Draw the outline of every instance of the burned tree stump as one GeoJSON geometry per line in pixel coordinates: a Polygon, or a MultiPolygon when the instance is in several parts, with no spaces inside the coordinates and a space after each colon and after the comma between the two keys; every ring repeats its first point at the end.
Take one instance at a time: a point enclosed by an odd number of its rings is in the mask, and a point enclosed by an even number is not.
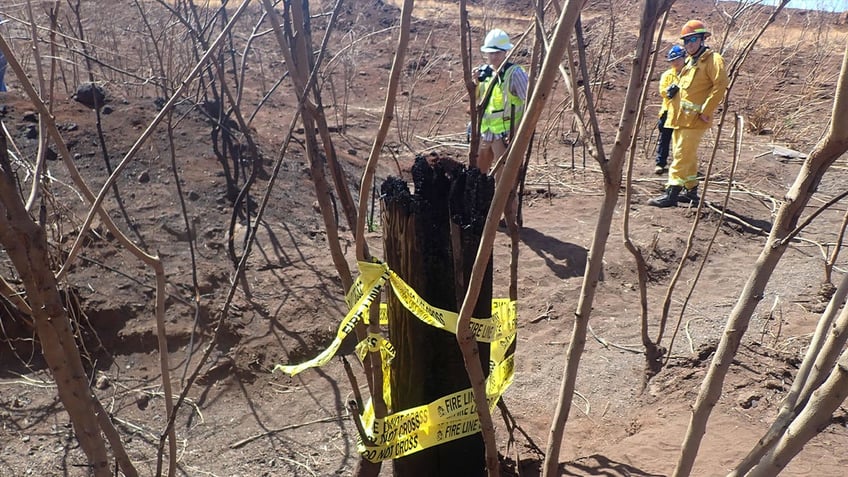
{"type": "MultiPolygon", "coordinates": [[[[418,157],[413,168],[414,193],[410,193],[406,183],[391,177],[382,184],[385,257],[388,266],[404,279],[431,306],[457,312],[465,293],[494,189],[493,180],[450,159],[418,157]]],[[[388,294],[389,335],[397,353],[391,365],[392,413],[429,403],[441,397],[470,387],[462,356],[454,334],[425,324],[402,306],[392,292],[388,294]]],[[[479,433],[438,445],[394,460],[394,475],[407,477],[464,476],[486,476],[484,443],[479,433]]],[[[472,316],[482,318],[491,317],[492,283],[492,263],[490,258],[484,282],[472,316]]],[[[488,343],[479,343],[480,359],[484,370],[488,370],[490,350],[488,343]]]]}

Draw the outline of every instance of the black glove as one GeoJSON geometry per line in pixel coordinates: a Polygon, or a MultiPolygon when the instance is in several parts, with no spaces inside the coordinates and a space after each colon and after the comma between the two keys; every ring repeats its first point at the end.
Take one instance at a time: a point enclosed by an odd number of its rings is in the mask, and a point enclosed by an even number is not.
{"type": "Polygon", "coordinates": [[[667,88],[666,93],[668,99],[672,99],[678,92],[680,88],[677,84],[672,84],[667,88]]]}
{"type": "Polygon", "coordinates": [[[481,83],[483,82],[492,76],[494,72],[493,68],[489,64],[477,67],[477,81],[481,83]]]}

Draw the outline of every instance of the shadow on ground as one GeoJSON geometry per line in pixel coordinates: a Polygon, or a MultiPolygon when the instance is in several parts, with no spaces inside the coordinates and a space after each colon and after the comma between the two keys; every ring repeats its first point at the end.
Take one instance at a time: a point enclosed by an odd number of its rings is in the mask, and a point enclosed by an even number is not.
{"type": "Polygon", "coordinates": [[[520,236],[521,240],[540,257],[544,259],[547,266],[558,278],[564,279],[583,276],[587,261],[587,249],[574,244],[561,241],[554,237],[547,235],[532,228],[526,227],[521,229],[520,236]]]}
{"type": "Polygon", "coordinates": [[[590,456],[578,459],[572,462],[561,465],[560,469],[563,476],[581,476],[638,477],[664,477],[664,474],[657,474],[648,472],[629,465],[611,460],[602,455],[595,454],[590,456]]]}
{"type": "MultiPolygon", "coordinates": [[[[657,474],[648,472],[627,464],[614,461],[602,455],[596,454],[581,458],[571,462],[560,464],[558,476],[574,476],[585,477],[594,476],[617,477],[665,477],[665,474],[657,474]]],[[[507,459],[508,468],[504,470],[504,475],[515,476],[520,475],[524,477],[538,477],[542,475],[541,469],[543,465],[543,459],[530,458],[521,460],[519,464],[519,472],[516,472],[514,461],[507,459]]]]}

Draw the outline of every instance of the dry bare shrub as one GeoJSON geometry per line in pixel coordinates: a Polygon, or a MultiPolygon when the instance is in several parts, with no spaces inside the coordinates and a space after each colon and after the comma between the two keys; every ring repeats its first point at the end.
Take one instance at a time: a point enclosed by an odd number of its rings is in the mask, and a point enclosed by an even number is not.
{"type": "Polygon", "coordinates": [[[758,135],[771,133],[775,116],[771,105],[767,103],[761,103],[753,107],[753,111],[747,108],[743,110],[748,110],[746,127],[747,132],[758,135]]]}
{"type": "MultiPolygon", "coordinates": [[[[780,141],[799,149],[810,148],[820,137],[822,132],[819,118],[828,116],[839,71],[839,62],[834,59],[833,52],[841,50],[844,45],[844,33],[840,32],[831,19],[837,15],[824,12],[809,11],[802,15],[796,12],[787,11],[781,13],[775,27],[763,39],[760,46],[754,53],[755,61],[749,62],[748,72],[742,72],[744,76],[739,101],[744,105],[741,109],[746,116],[748,131],[755,134],[772,133],[775,141],[780,141]],[[798,21],[799,15],[803,22],[801,27],[791,26],[798,21]]],[[[732,51],[736,41],[735,37],[730,37],[727,48],[732,51]]],[[[752,12],[751,20],[768,10],[752,12]]],[[[740,24],[739,31],[745,32],[745,25],[740,24]]]]}

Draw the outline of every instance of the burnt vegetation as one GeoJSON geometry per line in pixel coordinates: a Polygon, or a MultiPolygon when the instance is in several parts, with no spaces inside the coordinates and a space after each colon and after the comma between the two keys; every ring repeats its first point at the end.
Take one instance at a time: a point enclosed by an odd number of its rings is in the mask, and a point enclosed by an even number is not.
{"type": "MultiPolygon", "coordinates": [[[[639,357],[617,369],[643,369],[641,392],[659,389],[670,401],[695,402],[693,379],[703,379],[712,360],[744,369],[733,376],[731,405],[775,419],[768,446],[753,450],[734,472],[767,475],[788,457],[772,450],[797,448],[797,415],[823,428],[845,425],[845,411],[826,397],[843,395],[844,341],[820,331],[848,325],[839,311],[844,303],[844,162],[846,109],[840,69],[847,27],[841,14],[766,7],[757,2],[590,1],[584,8],[503,0],[494,2],[504,17],[488,14],[483,2],[445,2],[416,6],[406,24],[402,15],[410,1],[236,2],[163,1],[99,2],[72,0],[0,7],[0,49],[9,59],[2,102],[0,352],[0,426],[13,432],[0,437],[0,466],[15,474],[83,471],[96,476],[233,474],[314,475],[430,472],[433,450],[383,470],[361,459],[355,445],[365,434],[350,417],[362,412],[363,397],[380,399],[381,361],[374,351],[347,373],[339,360],[305,378],[271,373],[275,365],[310,360],[332,343],[360,262],[384,256],[429,278],[419,283],[441,307],[462,314],[484,316],[489,299],[557,281],[568,285],[521,307],[543,314],[518,317],[523,333],[555,336],[527,354],[567,363],[562,388],[545,387],[546,404],[561,403],[550,429],[525,430],[535,411],[495,408],[473,449],[480,474],[533,475],[657,475],[675,468],[670,460],[661,470],[638,468],[595,453],[567,463],[558,454],[583,350],[573,347],[591,333],[603,346],[639,357]],[[713,26],[713,44],[732,66],[733,88],[701,150],[703,179],[710,182],[703,206],[652,216],[643,204],[661,184],[640,170],[653,155],[655,96],[636,87],[655,86],[677,27],[692,15],[713,26]],[[514,35],[513,61],[524,64],[544,91],[533,125],[519,131],[495,178],[468,168],[466,66],[477,66],[477,39],[502,22],[514,35]],[[545,223],[571,214],[591,225],[578,236],[552,237],[524,222],[524,232],[496,225],[502,214],[486,215],[506,189],[498,185],[500,174],[516,178],[520,208],[546,207],[545,223]],[[786,250],[805,254],[816,276],[803,276],[809,297],[768,295],[762,290],[786,250]],[[693,336],[689,326],[708,313],[715,331],[729,312],[739,334],[693,336]],[[732,287],[708,265],[715,259],[726,266],[763,250],[763,260],[735,273],[732,287]],[[800,305],[821,327],[788,337],[782,327],[800,305]],[[517,254],[519,244],[546,267],[547,274],[525,278],[517,254]],[[701,285],[728,292],[723,303],[689,302],[701,285]],[[620,331],[624,345],[601,338],[589,325],[590,317],[620,331]],[[605,272],[607,238],[615,238],[615,263],[605,272]],[[405,240],[403,225],[417,220],[416,240],[405,240]],[[750,296],[739,296],[748,270],[755,285],[750,296]],[[752,315],[757,328],[739,347],[752,315]],[[543,54],[560,56],[543,72],[543,54]],[[268,424],[276,412],[293,423],[268,424]],[[456,42],[462,31],[472,38],[470,46],[456,42]],[[560,36],[553,36],[558,21],[568,21],[560,36]],[[492,245],[496,232],[512,242],[492,245]],[[555,334],[575,326],[567,341],[555,334]]],[[[432,348],[422,354],[459,374],[443,378],[457,389],[475,385],[474,371],[460,346],[443,355],[432,348]]],[[[422,323],[405,316],[401,325],[357,327],[357,342],[371,330],[410,343],[426,333],[408,332],[422,323]]],[[[696,418],[674,475],[687,475],[699,445],[696,418]]],[[[413,378],[395,399],[417,406],[447,392],[428,388],[423,398],[413,378]]],[[[456,336],[437,331],[424,346],[456,347],[456,336]]],[[[703,395],[703,426],[719,396],[703,395]]],[[[475,365],[488,375],[488,349],[480,348],[475,365]]],[[[340,349],[346,360],[356,360],[351,337],[340,349]]],[[[420,382],[443,379],[425,365],[420,382]]],[[[721,394],[724,375],[705,379],[721,394]]],[[[624,404],[650,404],[658,392],[624,404]]],[[[522,357],[522,341],[509,351],[522,357]]]]}

